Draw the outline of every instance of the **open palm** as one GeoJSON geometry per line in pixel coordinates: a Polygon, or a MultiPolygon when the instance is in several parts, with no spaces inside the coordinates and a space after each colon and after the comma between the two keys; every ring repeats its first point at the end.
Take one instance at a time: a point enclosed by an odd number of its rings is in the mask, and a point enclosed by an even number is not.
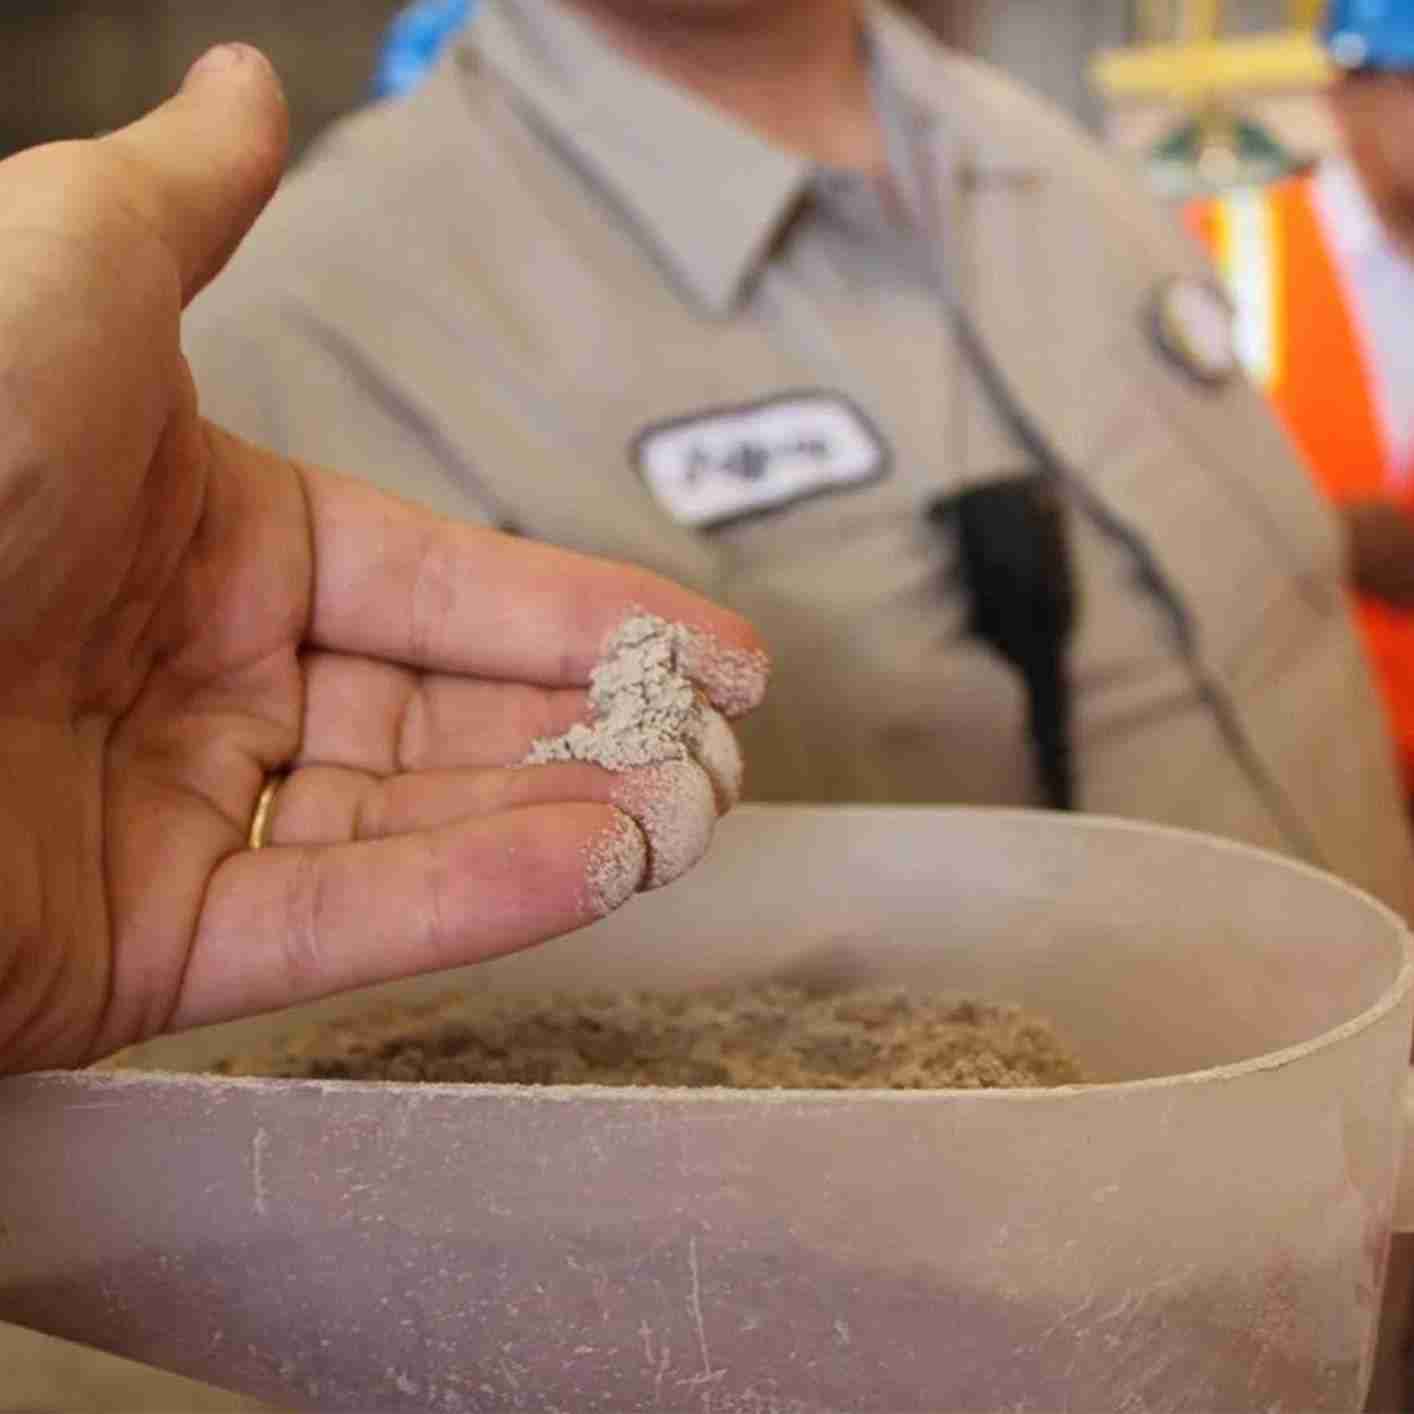
{"type": "Polygon", "coordinates": [[[444,521],[356,482],[261,453],[203,422],[179,343],[180,310],[225,262],[277,181],[284,143],[283,106],[272,74],[253,51],[229,48],[195,71],[179,96],[140,123],[100,141],[35,149],[0,166],[0,1071],[80,1063],[156,1033],[292,1003],[331,991],[489,956],[575,928],[623,902],[650,872],[654,837],[633,821],[715,811],[713,786],[695,763],[672,763],[619,777],[575,762],[515,769],[533,738],[561,731],[585,712],[584,683],[609,632],[637,606],[700,629],[694,675],[729,715],[750,708],[764,683],[764,658],[748,625],[651,575],[444,521]],[[288,769],[264,851],[246,847],[253,809],[269,772],[288,769]]]}

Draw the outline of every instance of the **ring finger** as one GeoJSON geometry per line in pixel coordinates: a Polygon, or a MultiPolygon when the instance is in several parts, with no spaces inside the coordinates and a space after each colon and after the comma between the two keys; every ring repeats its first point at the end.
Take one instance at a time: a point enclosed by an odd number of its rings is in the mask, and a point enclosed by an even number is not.
{"type": "Polygon", "coordinates": [[[634,819],[643,834],[649,851],[645,887],[652,888],[671,882],[701,857],[710,840],[718,810],[716,793],[708,775],[694,762],[681,759],[617,774],[582,763],[555,763],[530,767],[436,770],[402,773],[383,778],[343,766],[311,765],[298,768],[280,782],[269,803],[262,843],[270,846],[336,844],[432,829],[461,820],[529,806],[572,802],[612,804],[634,819]]]}

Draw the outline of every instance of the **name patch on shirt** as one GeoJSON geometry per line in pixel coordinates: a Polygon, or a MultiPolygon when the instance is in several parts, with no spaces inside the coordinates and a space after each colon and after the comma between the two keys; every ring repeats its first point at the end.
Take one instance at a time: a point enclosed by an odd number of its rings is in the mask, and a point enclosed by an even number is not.
{"type": "Polygon", "coordinates": [[[692,528],[708,528],[782,507],[823,493],[865,485],[884,476],[888,465],[887,447],[869,419],[847,399],[830,392],[786,394],[737,407],[708,410],[649,427],[634,440],[633,457],[652,495],[675,522],[692,528]]]}

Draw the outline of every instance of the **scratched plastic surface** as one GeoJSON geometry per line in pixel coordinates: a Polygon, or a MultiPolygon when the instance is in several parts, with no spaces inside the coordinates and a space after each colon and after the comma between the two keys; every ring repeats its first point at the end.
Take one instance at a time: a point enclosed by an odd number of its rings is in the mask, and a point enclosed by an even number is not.
{"type": "MultiPolygon", "coordinates": [[[[706,866],[587,932],[490,967],[369,994],[405,998],[450,986],[641,985],[678,987],[808,968],[976,991],[1051,1015],[1101,1084],[1058,1091],[832,1094],[574,1090],[227,1080],[170,1074],[44,1075],[0,1083],[0,1317],[285,1404],[348,1410],[704,1411],[708,1414],[894,1414],[946,1410],[1358,1410],[1368,1376],[1393,1197],[1411,998],[1405,932],[1389,913],[1330,880],[1257,853],[1146,828],[988,811],[755,808],[730,816],[706,866]]],[[[150,1044],[132,1063],[188,1069],[310,1017],[357,1008],[349,1000],[150,1044]]]]}

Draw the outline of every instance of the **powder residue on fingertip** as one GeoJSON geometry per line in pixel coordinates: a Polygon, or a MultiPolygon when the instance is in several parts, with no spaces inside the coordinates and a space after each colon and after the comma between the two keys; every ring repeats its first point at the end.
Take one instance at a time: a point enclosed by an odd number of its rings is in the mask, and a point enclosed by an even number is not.
{"type": "Polygon", "coordinates": [[[681,624],[673,626],[679,660],[684,672],[700,684],[713,704],[729,718],[736,718],[756,708],[764,697],[770,670],[770,658],[764,650],[729,647],[705,632],[681,624]]]}
{"type": "Polygon", "coordinates": [[[616,789],[614,803],[635,820],[647,840],[648,868],[642,885],[647,890],[662,887],[680,877],[706,853],[715,825],[717,809],[714,787],[703,769],[691,761],[669,762],[626,776],[616,789]]]}
{"type": "Polygon", "coordinates": [[[642,831],[628,815],[619,812],[613,824],[592,838],[587,848],[585,876],[589,911],[596,917],[603,917],[617,909],[635,893],[643,882],[648,869],[648,851],[642,831]]]}
{"type": "Polygon", "coordinates": [[[724,811],[733,807],[741,797],[744,775],[744,762],[736,734],[721,713],[708,708],[703,714],[700,734],[693,744],[694,755],[710,778],[717,794],[719,807],[724,811]]]}

